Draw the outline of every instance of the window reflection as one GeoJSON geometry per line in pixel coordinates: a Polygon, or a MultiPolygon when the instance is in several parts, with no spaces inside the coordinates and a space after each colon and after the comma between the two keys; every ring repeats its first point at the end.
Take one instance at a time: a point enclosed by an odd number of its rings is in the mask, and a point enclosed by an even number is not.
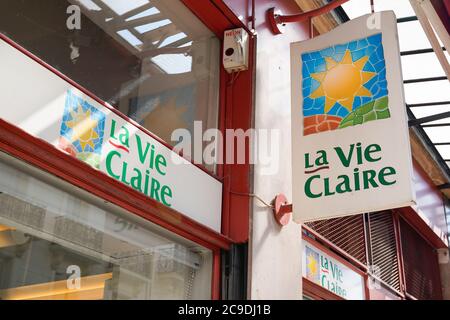
{"type": "Polygon", "coordinates": [[[194,121],[203,121],[203,130],[217,127],[220,45],[219,41],[180,0],[49,0],[42,2],[31,0],[1,0],[0,5],[0,31],[63,73],[144,126],[150,131],[172,145],[178,142],[170,140],[173,130],[180,128],[188,129],[193,134],[194,121]],[[66,10],[69,5],[79,5],[82,15],[80,30],[69,30],[66,24],[68,16],[66,10]]]}
{"type": "Polygon", "coordinates": [[[150,223],[134,217],[118,208],[110,206],[106,209],[103,202],[78,191],[76,196],[64,190],[75,190],[64,183],[52,181],[48,175],[44,175],[0,153],[0,300],[57,300],[176,299],[209,299],[211,294],[212,255],[211,251],[159,228],[150,223]],[[39,179],[32,176],[39,175],[39,179]]]}

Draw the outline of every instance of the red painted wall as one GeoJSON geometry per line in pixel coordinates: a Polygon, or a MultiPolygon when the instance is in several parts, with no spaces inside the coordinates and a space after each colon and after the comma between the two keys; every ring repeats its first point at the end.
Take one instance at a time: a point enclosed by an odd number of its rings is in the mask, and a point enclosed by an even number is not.
{"type": "Polygon", "coordinates": [[[436,188],[431,180],[417,162],[414,161],[414,185],[416,193],[416,204],[417,202],[416,213],[418,209],[420,217],[437,236],[445,243],[447,243],[447,239],[446,235],[447,227],[443,198],[443,197],[439,190],[436,188]]]}
{"type": "Polygon", "coordinates": [[[432,3],[441,20],[445,27],[448,33],[450,34],[450,0],[431,0],[432,3]]]}

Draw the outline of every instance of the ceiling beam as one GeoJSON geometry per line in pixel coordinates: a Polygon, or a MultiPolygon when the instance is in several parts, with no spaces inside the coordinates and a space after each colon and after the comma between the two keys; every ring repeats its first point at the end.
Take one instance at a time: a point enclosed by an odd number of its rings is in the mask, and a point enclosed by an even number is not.
{"type": "MultiPolygon", "coordinates": [[[[447,112],[436,114],[430,116],[424,117],[417,119],[413,119],[409,120],[408,124],[411,128],[411,126],[415,126],[430,122],[439,120],[447,118],[450,118],[450,111],[448,112],[447,112]]],[[[440,126],[444,125],[449,126],[450,124],[439,124],[440,126]]]]}

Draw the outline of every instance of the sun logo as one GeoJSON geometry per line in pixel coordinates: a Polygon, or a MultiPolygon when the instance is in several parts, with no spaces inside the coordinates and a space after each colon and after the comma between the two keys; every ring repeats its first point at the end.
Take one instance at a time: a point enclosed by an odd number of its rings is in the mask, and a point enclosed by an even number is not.
{"type": "Polygon", "coordinates": [[[307,267],[310,274],[314,277],[318,272],[318,263],[314,255],[313,254],[309,254],[308,257],[307,267]]]}
{"type": "Polygon", "coordinates": [[[319,253],[312,249],[306,246],[305,249],[305,264],[306,278],[311,281],[318,283],[320,282],[319,261],[319,253]]]}
{"type": "Polygon", "coordinates": [[[66,102],[61,124],[60,135],[58,143],[58,147],[75,157],[99,169],[106,117],[104,113],[80,97],[69,90],[66,97],[66,102]]]}
{"type": "Polygon", "coordinates": [[[338,62],[330,57],[325,57],[326,67],[326,71],[317,73],[312,73],[311,77],[321,83],[318,89],[311,94],[311,98],[325,97],[325,105],[324,112],[327,114],[337,101],[350,112],[352,108],[355,96],[364,96],[369,97],[373,95],[368,89],[362,86],[377,74],[374,72],[362,71],[369,57],[365,56],[354,62],[353,61],[350,51],[346,50],[342,60],[338,62]]]}
{"type": "Polygon", "coordinates": [[[87,145],[91,146],[92,149],[94,149],[94,145],[93,140],[99,138],[98,134],[95,130],[98,124],[98,120],[92,119],[90,109],[84,112],[82,106],[78,105],[77,111],[71,111],[70,113],[73,120],[67,121],[67,125],[72,131],[71,142],[78,141],[80,144],[83,151],[85,150],[87,145]]]}
{"type": "Polygon", "coordinates": [[[302,53],[302,87],[303,135],[305,136],[322,132],[350,127],[371,121],[385,119],[391,117],[388,105],[388,87],[386,77],[386,69],[381,34],[376,34],[369,37],[341,44],[335,45],[315,51],[302,53]]]}

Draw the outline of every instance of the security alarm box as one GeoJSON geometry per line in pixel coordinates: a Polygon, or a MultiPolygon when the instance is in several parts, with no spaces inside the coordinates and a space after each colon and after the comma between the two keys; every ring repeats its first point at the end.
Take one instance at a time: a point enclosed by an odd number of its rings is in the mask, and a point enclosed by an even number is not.
{"type": "Polygon", "coordinates": [[[223,65],[227,72],[230,73],[238,71],[247,70],[248,68],[249,42],[249,36],[247,32],[242,28],[238,28],[236,29],[226,30],[224,34],[223,65]]]}

